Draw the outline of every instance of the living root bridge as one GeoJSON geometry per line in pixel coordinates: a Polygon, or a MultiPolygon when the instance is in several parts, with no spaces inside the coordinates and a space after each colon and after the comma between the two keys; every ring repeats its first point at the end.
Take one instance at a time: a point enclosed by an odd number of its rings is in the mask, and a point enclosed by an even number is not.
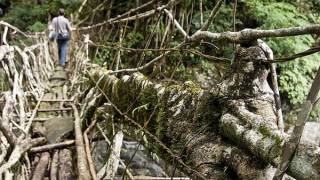
{"type": "MultiPolygon", "coordinates": [[[[94,67],[87,74],[90,78],[88,86],[97,87],[123,112],[134,115],[133,119],[152,133],[180,158],[194,169],[210,178],[214,177],[227,178],[222,166],[230,167],[241,179],[257,179],[262,178],[269,179],[273,177],[268,164],[278,165],[283,145],[287,140],[288,135],[283,133],[277,129],[273,98],[273,94],[266,80],[268,72],[267,67],[256,61],[249,61],[258,57],[266,60],[259,47],[239,48],[234,66],[241,67],[234,69],[230,75],[214,89],[209,92],[199,88],[191,82],[186,82],[183,86],[175,85],[168,86],[151,82],[146,77],[139,73],[135,73],[129,76],[124,74],[120,79],[110,74],[106,69],[94,67]],[[221,171],[217,170],[220,166],[221,171]],[[140,107],[147,107],[146,109],[140,107]]],[[[302,141],[291,163],[287,173],[298,179],[319,178],[319,170],[315,164],[319,163],[318,144],[313,141],[302,141]]],[[[159,154],[167,153],[159,145],[155,145],[154,150],[159,154]]],[[[178,166],[191,177],[198,177],[182,168],[184,167],[178,166]]],[[[174,157],[162,155],[169,163],[174,157]]],[[[309,129],[307,131],[318,134],[317,130],[309,129]]],[[[128,121],[116,122],[127,124],[128,121]]]]}

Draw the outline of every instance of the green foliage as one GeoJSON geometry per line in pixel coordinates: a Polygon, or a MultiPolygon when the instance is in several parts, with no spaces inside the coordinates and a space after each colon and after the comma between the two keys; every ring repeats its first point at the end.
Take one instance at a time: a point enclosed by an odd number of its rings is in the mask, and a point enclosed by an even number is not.
{"type": "MultiPolygon", "coordinates": [[[[24,31],[43,31],[46,27],[47,22],[49,17],[57,15],[58,9],[62,7],[66,9],[66,14],[70,14],[72,12],[80,5],[81,1],[79,0],[55,0],[51,1],[46,1],[42,4],[37,4],[36,1],[25,3],[27,2],[13,2],[11,7],[7,14],[5,14],[3,20],[19,28],[24,31]]],[[[1,5],[2,0],[0,0],[1,5]]]]}
{"type": "MultiPolygon", "coordinates": [[[[18,3],[20,4],[15,4],[9,12],[4,18],[4,20],[10,23],[24,31],[27,30],[34,30],[38,28],[42,28],[44,27],[41,22],[45,22],[46,12],[46,8],[45,6],[35,5],[31,3],[18,3]]],[[[39,29],[42,30],[44,29],[39,29]]]]}
{"type": "MultiPolygon", "coordinates": [[[[305,100],[315,73],[319,65],[320,55],[312,55],[310,56],[304,57],[297,60],[286,63],[279,64],[278,67],[280,73],[279,80],[281,93],[287,96],[291,104],[297,104],[301,103],[305,100]]],[[[297,7],[291,4],[283,2],[275,2],[265,1],[252,0],[246,1],[246,5],[249,6],[249,12],[258,22],[261,26],[259,27],[263,29],[284,28],[284,27],[303,26],[309,24],[308,18],[306,14],[303,14],[298,11],[297,7]]],[[[282,57],[301,52],[311,47],[314,41],[311,36],[297,36],[299,37],[283,38],[273,38],[266,41],[273,50],[276,57],[282,57]]]]}
{"type": "Polygon", "coordinates": [[[67,15],[72,13],[81,5],[82,1],[83,0],[54,0],[50,2],[46,1],[46,3],[48,7],[47,11],[51,14],[56,16],[59,8],[63,8],[67,11],[66,12],[67,15]]]}
{"type": "Polygon", "coordinates": [[[33,32],[39,32],[43,31],[46,27],[46,24],[44,24],[38,21],[37,21],[32,25],[27,27],[27,30],[33,32]]]}
{"type": "Polygon", "coordinates": [[[141,42],[144,40],[144,36],[141,33],[133,31],[131,32],[129,32],[126,36],[126,37],[123,42],[124,45],[125,43],[126,47],[133,48],[138,47],[140,42],[141,42]]]}
{"type": "MultiPolygon", "coordinates": [[[[98,52],[94,58],[94,63],[101,65],[103,65],[107,60],[112,59],[111,57],[111,53],[110,49],[106,48],[100,48],[98,52]]],[[[110,64],[112,63],[111,61],[110,64]]]]}

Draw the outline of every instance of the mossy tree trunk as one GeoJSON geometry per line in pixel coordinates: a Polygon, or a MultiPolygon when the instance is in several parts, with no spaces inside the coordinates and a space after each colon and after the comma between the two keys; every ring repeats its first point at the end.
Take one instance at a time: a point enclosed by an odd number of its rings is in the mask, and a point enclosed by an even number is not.
{"type": "MultiPolygon", "coordinates": [[[[185,162],[196,170],[209,177],[222,178],[228,178],[228,174],[224,173],[224,166],[230,167],[240,177],[244,179],[256,179],[261,178],[270,179],[273,175],[268,174],[269,164],[278,165],[283,145],[287,140],[288,135],[279,131],[277,126],[273,93],[267,82],[268,70],[268,65],[264,63],[267,59],[261,49],[257,46],[252,46],[248,48],[241,47],[237,49],[231,71],[220,84],[210,91],[205,91],[199,88],[191,82],[186,82],[182,85],[166,85],[154,83],[141,74],[124,75],[120,79],[113,75],[109,75],[106,69],[93,67],[88,75],[90,80],[88,86],[96,86],[97,81],[99,87],[121,111],[129,113],[136,122],[143,125],[185,162]]],[[[299,157],[299,162],[292,160],[288,174],[303,179],[319,177],[319,173],[313,163],[318,162],[319,154],[302,152],[298,150],[295,157],[299,157]],[[309,170],[305,171],[307,166],[309,170]],[[297,174],[303,175],[298,177],[297,174]]],[[[168,161],[172,162],[173,157],[163,156],[166,152],[155,143],[149,143],[150,147],[168,161]]],[[[301,149],[309,148],[315,150],[318,145],[305,143],[301,149]]],[[[195,175],[189,172],[190,177],[196,177],[195,175]]],[[[118,123],[127,123],[124,120],[118,123]]]]}

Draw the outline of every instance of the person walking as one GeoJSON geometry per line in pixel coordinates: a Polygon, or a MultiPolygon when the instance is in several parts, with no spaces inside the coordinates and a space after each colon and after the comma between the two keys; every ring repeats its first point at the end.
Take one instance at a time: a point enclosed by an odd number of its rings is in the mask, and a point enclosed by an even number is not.
{"type": "Polygon", "coordinates": [[[55,34],[55,38],[57,42],[58,46],[59,65],[63,67],[64,68],[65,67],[67,51],[68,43],[69,40],[71,35],[71,27],[70,23],[68,19],[63,16],[65,16],[65,12],[63,8],[60,8],[59,11],[59,16],[55,17],[52,21],[51,26],[54,30],[55,34]]]}

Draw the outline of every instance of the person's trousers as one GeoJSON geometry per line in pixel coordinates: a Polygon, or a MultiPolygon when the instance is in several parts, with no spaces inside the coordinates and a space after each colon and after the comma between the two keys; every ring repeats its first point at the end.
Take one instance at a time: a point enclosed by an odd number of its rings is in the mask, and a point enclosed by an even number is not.
{"type": "Polygon", "coordinates": [[[58,48],[59,64],[64,67],[65,66],[67,51],[68,44],[68,40],[57,39],[58,48]]]}

